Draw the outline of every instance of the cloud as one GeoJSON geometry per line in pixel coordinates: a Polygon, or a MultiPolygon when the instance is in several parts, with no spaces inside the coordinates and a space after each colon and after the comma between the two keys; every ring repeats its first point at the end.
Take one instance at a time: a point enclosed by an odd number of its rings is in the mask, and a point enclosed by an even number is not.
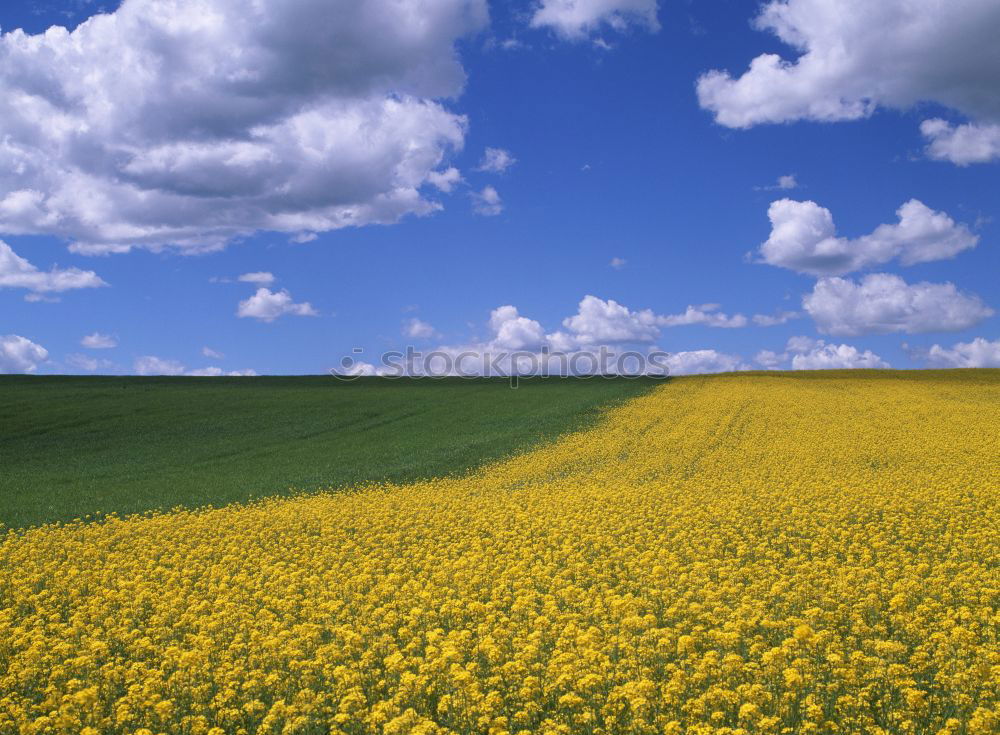
{"type": "Polygon", "coordinates": [[[920,127],[921,133],[929,142],[926,151],[930,158],[938,160],[946,160],[961,166],[966,166],[973,163],[984,163],[1000,158],[1000,125],[968,123],[955,126],[939,118],[924,120],[920,127]]]}
{"type": "Polygon", "coordinates": [[[1000,367],[1000,340],[990,341],[978,336],[970,342],[962,343],[957,343],[950,348],[945,348],[935,343],[926,353],[924,357],[929,364],[935,367],[954,368],[995,368],[1000,367]]]}
{"type": "Polygon", "coordinates": [[[0,232],[51,235],[71,240],[71,249],[84,253],[123,252],[135,247],[199,252],[222,248],[230,239],[260,230],[311,234],[372,223],[392,223],[407,215],[427,215],[441,207],[420,191],[450,152],[463,145],[467,121],[439,101],[460,94],[466,80],[454,43],[484,27],[489,17],[485,0],[293,0],[252,4],[236,0],[125,0],[115,12],[94,15],[71,32],[56,26],[36,36],[17,30],[0,39],[0,232]]]}
{"type": "Polygon", "coordinates": [[[250,272],[238,276],[237,281],[251,283],[262,285],[271,285],[275,280],[275,276],[269,272],[250,272]]]}
{"type": "Polygon", "coordinates": [[[796,336],[789,339],[784,352],[779,353],[769,350],[761,350],[754,358],[757,364],[767,369],[780,369],[791,359],[791,370],[849,369],[862,368],[874,369],[891,367],[876,354],[868,350],[862,352],[853,346],[845,344],[828,344],[823,341],[804,336],[796,336]]]}
{"type": "Polygon", "coordinates": [[[843,344],[836,345],[821,343],[809,352],[797,354],[792,357],[791,366],[793,370],[855,369],[882,369],[890,367],[889,363],[883,360],[876,354],[868,350],[861,352],[854,346],[843,344]]]}
{"type": "Polygon", "coordinates": [[[191,370],[184,373],[185,375],[195,377],[215,377],[223,375],[223,370],[218,367],[211,366],[209,367],[191,370]]]}
{"type": "Polygon", "coordinates": [[[636,374],[638,370],[650,375],[707,373],[749,369],[739,357],[709,349],[669,353],[655,352],[655,362],[648,353],[641,368],[637,359],[642,353],[610,349],[604,352],[597,350],[578,350],[563,352],[543,349],[502,350],[488,343],[457,346],[439,346],[433,351],[407,364],[392,361],[389,365],[351,360],[346,366],[336,370],[336,374],[349,376],[452,375],[544,375],[636,374]]]}
{"type": "Polygon", "coordinates": [[[97,332],[82,337],[80,342],[81,346],[90,349],[110,349],[118,346],[118,342],[115,337],[97,332]]]}
{"type": "Polygon", "coordinates": [[[484,216],[495,216],[500,214],[503,210],[503,203],[498,193],[494,187],[490,186],[485,186],[481,192],[472,192],[471,194],[473,201],[473,211],[477,214],[484,216]]]}
{"type": "Polygon", "coordinates": [[[493,310],[490,316],[489,325],[495,335],[490,346],[495,349],[510,350],[528,350],[540,348],[545,341],[545,333],[539,322],[520,315],[516,306],[506,305],[493,310]]]}
{"type": "Polygon", "coordinates": [[[209,347],[206,346],[202,348],[201,353],[202,355],[211,359],[220,360],[224,359],[224,354],[209,347]]]}
{"type": "MultiPolygon", "coordinates": [[[[54,266],[50,271],[42,271],[25,259],[17,255],[7,243],[0,241],[0,288],[23,288],[32,292],[29,296],[77,289],[101,287],[109,285],[93,271],[87,271],[76,268],[59,268],[54,266]]],[[[47,300],[31,298],[28,300],[47,300]]]]}
{"type": "Polygon", "coordinates": [[[710,303],[697,306],[689,305],[683,314],[662,316],[657,318],[657,324],[669,327],[685,325],[702,325],[711,327],[730,328],[738,328],[746,326],[748,322],[747,318],[741,314],[729,316],[719,311],[721,305],[714,303],[710,303]]]}
{"type": "MultiPolygon", "coordinates": [[[[742,314],[728,315],[721,311],[721,306],[716,303],[689,306],[681,314],[659,315],[648,309],[635,311],[613,300],[606,301],[588,294],[579,304],[577,314],[564,320],[563,324],[571,333],[557,333],[553,335],[562,350],[568,345],[611,344],[629,342],[650,342],[659,337],[661,328],[695,325],[717,328],[743,328],[751,322],[742,314]]],[[[797,312],[785,311],[773,316],[767,315],[754,315],[752,321],[759,326],[774,326],[802,316],[797,312]]]]}
{"type": "Polygon", "coordinates": [[[745,370],[750,367],[745,365],[739,356],[719,352],[713,349],[703,349],[701,350],[687,351],[671,353],[666,361],[671,375],[679,375],[713,373],[745,370]]]}
{"type": "Polygon", "coordinates": [[[89,372],[93,372],[97,370],[101,362],[96,358],[77,353],[67,355],[66,363],[71,366],[89,372]]]}
{"type": "Polygon", "coordinates": [[[785,353],[779,353],[769,350],[761,350],[755,355],[754,360],[757,364],[767,369],[779,369],[782,363],[786,361],[788,357],[785,353]]]}
{"type": "Polygon", "coordinates": [[[794,174],[785,175],[779,176],[775,184],[764,186],[755,186],[755,190],[763,191],[784,190],[789,190],[797,188],[799,185],[794,174]]]}
{"type": "Polygon", "coordinates": [[[155,356],[143,356],[136,359],[133,364],[133,371],[139,375],[156,375],[175,376],[182,375],[196,377],[211,377],[224,375],[233,376],[254,376],[258,374],[250,369],[225,372],[220,368],[212,366],[190,370],[187,370],[183,364],[175,360],[162,358],[155,356]]]}
{"type": "Polygon", "coordinates": [[[794,353],[807,353],[825,344],[823,340],[819,340],[806,336],[791,336],[786,343],[786,351],[794,353]]]}
{"type": "Polygon", "coordinates": [[[531,28],[551,28],[560,37],[570,40],[582,40],[606,27],[622,33],[631,27],[639,27],[654,32],[661,28],[657,19],[657,0],[541,0],[530,21],[531,28]]]}
{"type": "Polygon", "coordinates": [[[403,334],[408,337],[415,339],[430,339],[439,335],[436,329],[430,324],[417,318],[413,318],[408,320],[404,323],[403,334]]]}
{"type": "Polygon", "coordinates": [[[101,359],[87,355],[78,353],[74,353],[66,356],[66,363],[71,367],[88,372],[95,372],[98,370],[110,370],[115,368],[115,364],[109,360],[101,359]]]}
{"type": "Polygon", "coordinates": [[[164,359],[156,356],[147,356],[149,355],[136,358],[133,363],[133,369],[136,374],[141,375],[165,375],[170,376],[183,374],[185,369],[182,363],[175,360],[164,359]]]}
{"type": "Polygon", "coordinates": [[[958,224],[945,213],[932,210],[916,199],[909,200],[897,209],[898,223],[880,225],[872,233],[853,240],[837,236],[831,211],[812,201],[781,199],[770,204],[768,214],[772,227],[769,239],[758,249],[761,262],[816,276],[841,275],[896,259],[904,266],[950,258],[967,249],[974,248],[980,239],[963,224],[958,224]]]}
{"type": "Polygon", "coordinates": [[[262,286],[249,298],[240,302],[237,311],[237,316],[241,318],[249,317],[270,323],[282,315],[317,316],[318,312],[308,302],[294,303],[290,294],[287,290],[273,292],[262,286]]]}
{"type": "Polygon", "coordinates": [[[511,37],[500,39],[494,36],[490,36],[485,39],[482,47],[485,52],[491,52],[497,49],[511,52],[527,48],[529,46],[515,37],[511,37]]]}
{"type": "MultiPolygon", "coordinates": [[[[410,353],[410,363],[393,358],[388,365],[346,359],[335,372],[350,376],[453,374],[480,375],[507,375],[518,372],[559,374],[634,373],[641,369],[648,374],[662,374],[665,368],[673,375],[750,369],[739,357],[709,349],[667,353],[648,345],[640,351],[628,344],[649,341],[660,332],[651,311],[636,312],[612,300],[605,301],[590,295],[581,300],[576,314],[563,320],[566,330],[547,333],[541,323],[524,315],[513,305],[500,306],[490,312],[489,324],[490,338],[465,344],[436,346],[433,351],[410,353]],[[426,361],[433,355],[433,361],[429,366],[426,361]]],[[[404,352],[394,353],[402,359],[404,352]]]]}
{"type": "Polygon", "coordinates": [[[851,336],[855,335],[903,332],[912,334],[939,331],[957,331],[972,327],[995,313],[976,296],[961,292],[951,283],[938,284],[923,282],[910,285],[897,275],[880,273],[865,276],[860,282],[841,278],[823,278],[816,283],[812,292],[803,296],[803,306],[814,320],[819,331],[826,334],[851,336]]]}
{"type": "MultiPolygon", "coordinates": [[[[580,301],[576,315],[563,319],[563,325],[569,332],[556,332],[547,336],[554,348],[564,350],[594,345],[651,342],[659,337],[663,328],[691,325],[698,325],[716,328],[742,328],[749,324],[747,317],[741,314],[728,315],[722,312],[719,304],[689,305],[683,313],[668,315],[657,314],[650,309],[633,310],[613,300],[606,301],[592,295],[587,295],[580,301]]],[[[799,315],[794,312],[785,312],[777,317],[757,315],[753,318],[754,322],[765,326],[782,323],[799,315]]]]}
{"type": "Polygon", "coordinates": [[[701,76],[696,86],[700,105],[714,114],[716,122],[734,129],[803,119],[821,121],[853,120],[870,116],[878,107],[908,108],[920,102],[934,101],[980,121],[1000,122],[1000,97],[996,93],[1000,56],[996,52],[996,39],[1000,21],[1000,5],[993,0],[963,0],[951,3],[928,0],[882,0],[878,2],[831,0],[772,0],[764,5],[754,23],[759,30],[770,31],[799,54],[793,61],[769,52],[753,58],[747,71],[737,78],[717,69],[701,76]]]}
{"type": "Polygon", "coordinates": [[[0,374],[23,373],[31,373],[35,372],[39,364],[45,361],[48,357],[48,350],[24,337],[12,334],[7,335],[0,335],[0,374]]]}
{"type": "Polygon", "coordinates": [[[227,372],[218,367],[211,366],[204,368],[190,370],[183,373],[185,376],[196,377],[218,377],[224,375],[230,377],[243,377],[258,376],[257,372],[251,369],[237,370],[227,372]]]}
{"type": "Polygon", "coordinates": [[[477,169],[479,171],[502,174],[518,161],[507,151],[499,148],[486,147],[483,157],[477,169]]]}
{"type": "Polygon", "coordinates": [[[433,171],[428,174],[427,178],[428,182],[439,190],[445,193],[450,193],[458,185],[463,182],[462,176],[457,168],[453,167],[449,167],[443,171],[433,171]]]}
{"type": "MultiPolygon", "coordinates": [[[[582,346],[636,342],[650,342],[656,339],[660,334],[658,317],[650,310],[633,311],[611,299],[605,301],[592,295],[587,295],[579,302],[577,314],[563,320],[562,324],[569,330],[571,343],[582,346]]],[[[567,336],[561,334],[556,340],[565,341],[567,336]]]]}
{"type": "Polygon", "coordinates": [[[30,303],[58,303],[61,301],[60,297],[32,292],[25,295],[24,300],[30,303]]]}
{"type": "Polygon", "coordinates": [[[752,318],[754,323],[758,326],[767,327],[784,324],[792,320],[803,317],[801,313],[796,311],[781,311],[771,315],[755,314],[752,318]]]}
{"type": "Polygon", "coordinates": [[[329,372],[337,376],[354,377],[371,377],[391,374],[388,368],[381,366],[377,366],[369,362],[363,361],[354,361],[353,358],[344,358],[349,362],[329,372]]]}
{"type": "Polygon", "coordinates": [[[616,270],[620,270],[624,268],[627,263],[626,259],[618,257],[613,257],[609,264],[612,268],[616,270]]]}

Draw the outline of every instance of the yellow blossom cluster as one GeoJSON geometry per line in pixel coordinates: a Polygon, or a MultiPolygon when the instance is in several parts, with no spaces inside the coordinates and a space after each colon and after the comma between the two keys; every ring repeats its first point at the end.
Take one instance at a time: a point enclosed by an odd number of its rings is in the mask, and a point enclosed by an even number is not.
{"type": "Polygon", "coordinates": [[[8,531],[0,540],[0,733],[269,734],[491,735],[832,733],[990,735],[1000,732],[1000,375],[985,371],[941,374],[775,375],[677,379],[609,412],[598,426],[463,477],[271,500],[246,505],[8,531]]]}

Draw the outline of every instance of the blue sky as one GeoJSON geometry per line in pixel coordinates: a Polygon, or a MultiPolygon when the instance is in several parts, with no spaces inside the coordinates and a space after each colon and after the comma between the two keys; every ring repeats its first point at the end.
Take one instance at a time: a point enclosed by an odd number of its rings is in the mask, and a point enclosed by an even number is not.
{"type": "MultiPolygon", "coordinates": [[[[887,2],[874,11],[821,0],[770,3],[600,0],[500,3],[448,0],[432,12],[413,2],[428,31],[375,33],[363,17],[308,19],[334,4],[299,0],[241,30],[233,0],[213,0],[215,23],[206,37],[194,2],[171,0],[172,17],[154,16],[150,0],[128,0],[109,23],[84,22],[101,8],[97,3],[9,0],[0,7],[2,96],[0,186],[0,302],[0,371],[48,373],[217,372],[322,373],[358,346],[372,363],[382,351],[406,346],[493,349],[656,347],[676,355],[673,372],[759,367],[1000,366],[997,239],[1000,235],[1000,59],[983,51],[1000,30],[996,3],[965,0],[941,18],[936,3],[887,2]],[[226,80],[208,82],[199,70],[221,58],[229,65],[226,80]],[[482,170],[488,147],[515,161],[503,170],[482,170]],[[895,12],[901,37],[864,13],[895,12]],[[441,191],[434,177],[453,168],[462,180],[441,191]],[[767,53],[786,59],[785,67],[748,66],[767,53]],[[255,178],[290,194],[248,193],[255,178]],[[249,49],[252,83],[231,49],[249,49]],[[249,151],[242,146],[262,126],[276,126],[249,151]],[[784,322],[764,327],[753,319],[783,313],[784,322]],[[31,39],[55,24],[74,32],[31,39]],[[253,282],[237,280],[248,272],[272,274],[253,282]],[[896,210],[914,199],[904,222],[896,210]],[[847,62],[828,51],[846,47],[847,62]],[[361,134],[350,125],[366,115],[361,134]]],[[[387,3],[365,0],[373,18],[387,3]]]]}

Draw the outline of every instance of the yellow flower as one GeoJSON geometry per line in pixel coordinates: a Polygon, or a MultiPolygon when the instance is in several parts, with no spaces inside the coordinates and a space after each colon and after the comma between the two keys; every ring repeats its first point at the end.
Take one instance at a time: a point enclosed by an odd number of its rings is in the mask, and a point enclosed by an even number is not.
{"type": "Polygon", "coordinates": [[[786,686],[793,688],[800,686],[803,682],[803,678],[801,674],[797,669],[789,667],[783,671],[783,675],[786,686]]]}
{"type": "Polygon", "coordinates": [[[424,735],[592,732],[596,734],[921,733],[992,735],[1000,731],[995,606],[1000,528],[1000,376],[987,372],[740,375],[675,379],[605,414],[597,425],[464,475],[400,485],[382,484],[238,505],[0,531],[0,732],[223,735],[375,732],[424,735]]]}

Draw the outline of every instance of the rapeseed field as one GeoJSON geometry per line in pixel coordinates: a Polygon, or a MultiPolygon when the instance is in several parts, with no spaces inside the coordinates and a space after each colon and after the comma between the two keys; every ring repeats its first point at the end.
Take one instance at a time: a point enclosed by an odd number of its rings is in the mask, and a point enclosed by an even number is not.
{"type": "Polygon", "coordinates": [[[934,378],[902,375],[734,376],[677,379],[610,412],[599,425],[467,476],[145,516],[11,530],[0,541],[0,733],[168,733],[505,734],[832,733],[990,735],[1000,731],[1000,377],[984,370],[934,378]]]}

